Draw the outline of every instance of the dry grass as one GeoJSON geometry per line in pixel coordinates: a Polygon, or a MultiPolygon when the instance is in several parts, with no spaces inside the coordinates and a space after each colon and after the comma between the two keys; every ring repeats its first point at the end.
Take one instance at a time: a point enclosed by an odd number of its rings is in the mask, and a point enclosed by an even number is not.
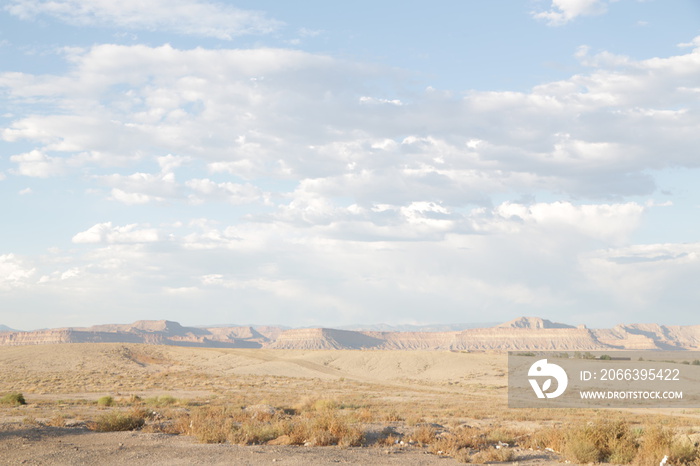
{"type": "Polygon", "coordinates": [[[89,423],[89,429],[101,432],[132,431],[141,428],[145,423],[145,413],[138,410],[133,410],[129,413],[124,412],[117,410],[115,410],[101,415],[93,422],[89,423]]]}
{"type": "MultiPolygon", "coordinates": [[[[175,424],[181,433],[194,436],[199,440],[206,443],[264,444],[274,441],[278,444],[325,446],[329,445],[352,446],[361,446],[365,434],[360,427],[352,423],[349,417],[333,411],[326,407],[319,411],[312,410],[298,413],[295,409],[276,410],[272,413],[259,410],[224,407],[213,407],[196,409],[178,418],[175,424]]],[[[311,404],[312,409],[319,408],[311,404]]]]}
{"type": "Polygon", "coordinates": [[[659,426],[651,426],[642,433],[641,445],[635,458],[635,464],[642,465],[656,465],[662,457],[668,456],[668,463],[673,465],[692,464],[696,464],[700,458],[700,452],[697,446],[688,440],[685,440],[677,435],[671,429],[665,429],[659,426]]]}
{"type": "Polygon", "coordinates": [[[469,458],[469,462],[479,464],[509,462],[513,461],[515,457],[513,450],[510,448],[503,448],[489,447],[489,448],[476,452],[469,458]]]}
{"type": "Polygon", "coordinates": [[[410,436],[410,439],[422,445],[428,445],[434,442],[436,437],[437,431],[433,426],[429,425],[420,425],[415,428],[413,432],[410,436]]]}
{"type": "Polygon", "coordinates": [[[517,461],[520,449],[552,449],[571,462],[609,461],[621,464],[657,464],[667,454],[671,465],[698,463],[698,447],[675,434],[698,425],[693,415],[621,414],[613,410],[551,409],[527,410],[507,409],[506,388],[498,375],[503,363],[502,355],[437,353],[323,352],[200,349],[106,344],[60,347],[68,356],[56,358],[57,350],[42,356],[41,348],[0,348],[0,363],[8,366],[7,376],[0,380],[0,393],[32,393],[30,406],[7,404],[0,407],[11,416],[26,416],[46,425],[71,425],[86,422],[96,430],[140,429],[144,431],[191,435],[206,443],[302,445],[380,446],[385,449],[416,448],[474,463],[517,461]],[[273,369],[287,364],[295,370],[309,371],[318,365],[322,370],[304,375],[271,375],[267,369],[254,372],[269,360],[273,369]],[[403,368],[414,363],[415,372],[402,378],[390,375],[398,359],[403,368]],[[445,364],[443,359],[453,361],[454,368],[445,366],[446,376],[422,375],[438,364],[445,364]],[[110,393],[111,404],[100,402],[99,396],[110,393]],[[343,367],[336,376],[328,374],[329,367],[343,367]],[[43,367],[32,369],[40,358],[46,359],[43,367]],[[366,366],[374,375],[365,375],[366,366]]]}
{"type": "Polygon", "coordinates": [[[154,407],[164,407],[173,405],[179,402],[174,396],[168,395],[163,395],[161,396],[151,397],[144,400],[144,404],[154,407]]]}
{"type": "Polygon", "coordinates": [[[67,420],[65,415],[59,413],[59,414],[54,415],[53,417],[48,420],[46,424],[49,426],[56,427],[65,427],[66,423],[66,419],[67,420]]]}
{"type": "Polygon", "coordinates": [[[582,423],[563,429],[549,428],[534,433],[526,444],[535,448],[549,448],[561,452],[566,459],[579,463],[595,463],[606,462],[618,464],[657,465],[667,455],[668,463],[675,465],[695,464],[700,457],[700,448],[689,440],[685,440],[677,435],[674,429],[653,424],[647,428],[633,427],[626,421],[621,419],[601,420],[582,423]]]}

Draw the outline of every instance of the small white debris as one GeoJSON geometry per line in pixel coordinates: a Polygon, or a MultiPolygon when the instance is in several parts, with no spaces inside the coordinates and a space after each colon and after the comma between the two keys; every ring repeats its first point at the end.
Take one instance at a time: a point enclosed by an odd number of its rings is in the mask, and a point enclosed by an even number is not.
{"type": "Polygon", "coordinates": [[[660,463],[660,466],[663,466],[667,464],[668,457],[666,454],[660,463]]]}

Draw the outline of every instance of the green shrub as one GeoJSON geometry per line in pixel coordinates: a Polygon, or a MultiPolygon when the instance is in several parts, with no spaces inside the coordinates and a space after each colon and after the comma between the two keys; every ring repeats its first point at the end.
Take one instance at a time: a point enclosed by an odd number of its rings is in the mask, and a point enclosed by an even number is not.
{"type": "Polygon", "coordinates": [[[145,418],[139,413],[129,414],[115,410],[104,414],[98,417],[97,420],[90,425],[91,430],[102,432],[128,431],[135,430],[141,427],[145,424],[145,418]]]}
{"type": "Polygon", "coordinates": [[[26,404],[26,401],[22,393],[18,392],[12,392],[14,393],[9,393],[0,398],[0,404],[12,405],[17,406],[26,404]]]}
{"type": "Polygon", "coordinates": [[[114,401],[113,397],[109,396],[103,396],[98,399],[97,402],[98,405],[107,407],[112,406],[114,405],[114,401]]]}

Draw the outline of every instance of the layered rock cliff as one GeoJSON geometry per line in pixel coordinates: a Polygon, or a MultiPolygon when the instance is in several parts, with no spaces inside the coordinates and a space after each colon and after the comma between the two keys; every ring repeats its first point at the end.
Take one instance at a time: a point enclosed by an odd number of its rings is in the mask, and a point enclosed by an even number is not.
{"type": "Polygon", "coordinates": [[[575,327],[538,318],[524,317],[489,328],[473,328],[461,331],[431,332],[399,332],[355,331],[324,328],[286,329],[271,326],[263,327],[237,326],[205,328],[185,327],[173,321],[138,321],[131,324],[113,324],[82,328],[51,329],[28,332],[13,331],[0,333],[0,345],[24,345],[95,342],[119,342],[207,347],[321,350],[345,349],[420,350],[481,350],[514,351],[529,350],[586,351],[613,349],[643,350],[700,350],[700,326],[666,326],[655,324],[636,324],[618,325],[611,329],[588,329],[584,326],[575,327]]]}

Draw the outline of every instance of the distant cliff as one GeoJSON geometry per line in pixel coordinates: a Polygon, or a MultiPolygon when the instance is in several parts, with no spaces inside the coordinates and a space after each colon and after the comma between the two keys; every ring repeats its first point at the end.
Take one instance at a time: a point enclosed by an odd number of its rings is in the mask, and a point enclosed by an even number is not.
{"type": "Polygon", "coordinates": [[[285,330],[272,326],[259,327],[241,326],[204,328],[186,327],[171,321],[138,321],[131,324],[111,324],[82,328],[51,329],[27,332],[9,331],[0,333],[0,346],[98,342],[120,342],[185,346],[234,348],[261,348],[315,350],[353,349],[412,350],[546,350],[577,351],[619,349],[700,350],[700,326],[667,326],[656,324],[632,324],[618,325],[611,329],[589,329],[582,325],[576,327],[533,317],[522,317],[493,327],[439,332],[356,331],[324,328],[290,329],[285,330]]]}

